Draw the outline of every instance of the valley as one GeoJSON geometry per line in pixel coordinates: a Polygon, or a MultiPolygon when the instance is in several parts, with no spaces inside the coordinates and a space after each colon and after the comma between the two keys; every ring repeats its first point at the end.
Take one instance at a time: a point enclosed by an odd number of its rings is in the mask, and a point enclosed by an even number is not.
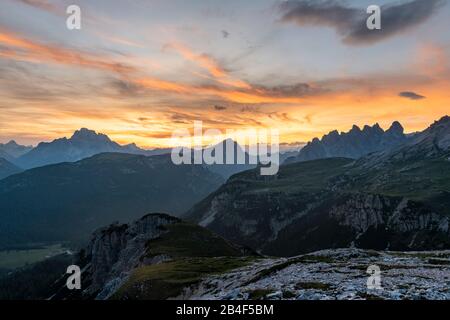
{"type": "Polygon", "coordinates": [[[3,250],[0,251],[0,269],[7,270],[12,270],[36,263],[60,254],[64,253],[68,250],[63,245],[59,244],[55,244],[51,245],[39,245],[22,248],[3,250]]]}

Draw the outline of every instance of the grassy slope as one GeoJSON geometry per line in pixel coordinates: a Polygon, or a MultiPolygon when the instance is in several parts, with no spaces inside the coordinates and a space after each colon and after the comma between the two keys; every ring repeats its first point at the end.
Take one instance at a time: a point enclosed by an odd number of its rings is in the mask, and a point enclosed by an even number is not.
{"type": "Polygon", "coordinates": [[[291,164],[281,167],[279,173],[275,179],[268,177],[259,176],[255,179],[254,171],[248,171],[237,175],[231,178],[231,181],[236,180],[252,183],[248,192],[262,192],[269,190],[272,192],[288,192],[288,193],[300,191],[318,191],[325,188],[329,180],[345,172],[354,160],[342,158],[332,158],[291,164]]]}
{"type": "Polygon", "coordinates": [[[63,253],[66,250],[59,244],[57,245],[51,245],[40,248],[27,250],[8,250],[0,251],[0,268],[5,269],[14,269],[23,267],[27,265],[32,264],[44,260],[48,257],[63,253]]]}
{"type": "Polygon", "coordinates": [[[196,225],[183,222],[166,226],[169,232],[164,234],[159,238],[148,242],[147,256],[169,255],[173,258],[196,257],[241,256],[242,254],[241,249],[231,244],[219,236],[206,229],[196,225]]]}
{"type": "Polygon", "coordinates": [[[412,200],[425,203],[442,213],[446,214],[450,214],[449,205],[450,207],[450,161],[445,157],[435,159],[418,160],[399,162],[394,162],[390,164],[382,170],[376,170],[364,171],[363,169],[357,168],[351,171],[354,178],[349,188],[352,191],[359,191],[364,190],[368,192],[397,197],[405,197],[412,200]]]}
{"type": "Polygon", "coordinates": [[[346,172],[348,168],[354,161],[350,159],[338,158],[327,159],[298,163],[282,166],[276,177],[264,177],[259,174],[259,169],[246,171],[235,175],[229,179],[227,183],[198,203],[184,215],[188,220],[197,222],[201,220],[203,213],[209,209],[212,200],[218,195],[225,193],[231,193],[250,194],[280,192],[288,193],[309,192],[319,192],[325,189],[330,180],[346,172]]]}
{"type": "Polygon", "coordinates": [[[151,300],[159,300],[177,297],[182,293],[184,288],[197,283],[205,276],[213,274],[220,274],[233,269],[244,266],[255,260],[255,257],[217,257],[213,258],[185,258],[165,263],[147,266],[136,269],[127,282],[115,294],[111,299],[128,299],[151,300]]]}
{"type": "Polygon", "coordinates": [[[178,296],[185,287],[196,283],[206,276],[212,274],[222,273],[245,265],[256,259],[256,255],[245,249],[232,244],[208,230],[199,226],[183,222],[166,226],[168,232],[157,239],[149,241],[147,245],[147,257],[166,255],[170,256],[173,260],[164,263],[140,267],[134,271],[128,280],[112,298],[117,299],[165,299],[178,296]]]}

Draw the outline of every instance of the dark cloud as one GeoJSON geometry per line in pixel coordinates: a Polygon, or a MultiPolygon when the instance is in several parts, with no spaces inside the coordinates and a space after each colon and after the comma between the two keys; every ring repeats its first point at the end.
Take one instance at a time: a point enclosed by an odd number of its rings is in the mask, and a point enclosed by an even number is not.
{"type": "Polygon", "coordinates": [[[242,106],[240,110],[243,113],[259,113],[260,111],[259,107],[255,106],[242,106]]]}
{"type": "Polygon", "coordinates": [[[114,79],[110,81],[110,83],[111,87],[115,89],[122,95],[133,96],[137,94],[139,90],[139,87],[131,82],[119,79],[114,79]]]}
{"type": "Polygon", "coordinates": [[[304,83],[298,83],[291,85],[285,85],[269,87],[260,86],[256,88],[261,90],[272,96],[281,97],[301,97],[318,93],[324,90],[320,88],[313,88],[310,84],[304,83]]]}
{"type": "Polygon", "coordinates": [[[222,30],[221,33],[222,33],[222,37],[224,38],[228,38],[230,34],[227,30],[222,30]]]}
{"type": "Polygon", "coordinates": [[[223,111],[227,109],[227,107],[219,105],[215,105],[214,108],[216,111],[223,111]]]}
{"type": "Polygon", "coordinates": [[[413,100],[421,100],[427,98],[424,96],[416,93],[414,92],[406,91],[404,92],[400,92],[399,95],[401,97],[407,98],[413,100]]]}
{"type": "Polygon", "coordinates": [[[356,45],[365,45],[375,43],[412,28],[424,22],[434,14],[441,5],[445,4],[445,0],[418,0],[410,1],[394,5],[386,5],[381,7],[381,30],[368,30],[366,23],[369,16],[366,12],[366,8],[354,8],[345,6],[342,2],[334,0],[299,0],[297,1],[287,1],[279,5],[283,15],[281,21],[290,23],[294,23],[300,26],[324,26],[334,28],[342,37],[342,41],[347,44],[356,45]]]}

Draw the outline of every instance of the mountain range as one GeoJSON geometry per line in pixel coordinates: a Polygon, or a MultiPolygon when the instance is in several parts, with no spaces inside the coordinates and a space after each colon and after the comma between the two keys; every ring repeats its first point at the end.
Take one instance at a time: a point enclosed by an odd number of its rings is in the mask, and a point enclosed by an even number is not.
{"type": "Polygon", "coordinates": [[[408,140],[408,136],[404,134],[404,129],[400,123],[395,121],[388,130],[384,131],[377,123],[372,127],[367,125],[362,129],[355,125],[348,133],[340,133],[336,130],[326,135],[321,139],[315,138],[299,151],[297,155],[286,160],[285,164],[295,162],[337,157],[356,159],[368,154],[379,151],[388,150],[404,143],[408,140]]]}
{"type": "Polygon", "coordinates": [[[450,237],[450,117],[446,116],[423,131],[358,158],[337,157],[295,162],[283,165],[276,176],[261,176],[257,168],[234,174],[224,183],[223,178],[201,165],[173,165],[169,155],[150,157],[117,153],[105,153],[73,163],[64,163],[30,170],[0,180],[0,242],[81,240],[96,226],[106,225],[114,219],[122,221],[138,218],[144,212],[184,212],[183,220],[164,214],[148,214],[132,223],[116,223],[99,229],[91,235],[91,240],[70,260],[83,268],[82,291],[68,291],[65,286],[68,257],[58,257],[12,274],[0,281],[0,288],[5,288],[8,297],[16,297],[16,282],[30,281],[40,287],[21,294],[33,294],[39,298],[64,299],[157,299],[180,298],[205,299],[306,299],[314,297],[345,299],[350,296],[363,299],[376,298],[447,299],[450,293],[441,282],[448,272],[450,237]],[[368,265],[381,261],[388,288],[372,296],[367,294],[365,273],[368,265]],[[419,289],[400,289],[414,280],[419,289]],[[352,282],[342,282],[341,274],[353,275],[352,282]]]}
{"type": "Polygon", "coordinates": [[[277,175],[269,178],[260,176],[256,170],[247,171],[233,176],[221,188],[193,207],[184,217],[197,223],[236,243],[248,246],[265,254],[287,256],[323,249],[355,246],[363,248],[401,250],[420,250],[450,248],[449,212],[450,198],[450,119],[448,115],[402,144],[356,160],[345,158],[329,158],[295,163],[281,167],[277,175]]]}
{"type": "MultiPolygon", "coordinates": [[[[27,169],[65,162],[75,162],[102,153],[123,153],[149,156],[167,154],[171,153],[172,148],[165,148],[149,150],[140,148],[135,144],[121,145],[113,141],[106,135],[84,128],[78,130],[69,138],[60,138],[50,142],[44,142],[40,143],[34,148],[17,145],[14,140],[0,147],[0,157],[8,161],[21,168],[27,169]]],[[[236,173],[254,168],[256,165],[250,164],[249,160],[251,157],[240,145],[233,141],[231,141],[234,147],[234,153],[233,160],[237,159],[238,155],[243,156],[246,161],[246,164],[226,164],[226,152],[224,152],[223,164],[205,165],[211,171],[217,173],[226,179],[236,173]]],[[[224,151],[228,140],[225,140],[213,147],[202,149],[203,153],[209,152],[213,149],[221,145],[224,151]]]]}
{"type": "MultiPolygon", "coordinates": [[[[60,139],[48,144],[42,144],[18,159],[45,159],[45,149],[56,160],[58,154],[64,159],[80,157],[99,150],[94,145],[121,151],[121,153],[103,153],[78,161],[44,166],[19,173],[20,169],[3,159],[1,168],[3,176],[16,174],[0,181],[0,218],[3,222],[0,243],[82,240],[95,228],[116,220],[127,222],[148,212],[157,211],[179,215],[185,212],[188,219],[208,228],[237,243],[271,254],[291,255],[306,251],[367,241],[361,234],[355,239],[355,228],[343,232],[340,224],[330,212],[340,212],[346,208],[346,214],[359,214],[359,205],[370,202],[378,211],[364,211],[368,220],[377,217],[376,226],[392,222],[389,217],[402,208],[408,212],[413,207],[426,215],[428,220],[445,224],[439,217],[447,212],[450,203],[447,153],[449,141],[447,116],[423,132],[406,138],[400,125],[396,121],[386,133],[377,127],[367,127],[360,132],[378,132],[375,145],[387,148],[356,159],[346,158],[329,158],[299,162],[282,166],[278,175],[271,177],[261,177],[254,165],[173,165],[169,154],[149,157],[124,153],[143,150],[132,145],[120,146],[104,135],[85,129],[78,130],[70,139],[60,139]],[[317,227],[323,223],[337,232],[345,234],[342,239],[331,239],[319,236],[333,230],[317,227]],[[301,244],[285,246],[300,231],[305,234],[301,244]],[[313,223],[315,232],[308,236],[304,228],[312,228],[313,223]],[[357,207],[346,207],[342,204],[349,203],[357,207]],[[71,225],[78,226],[69,230],[71,225]]],[[[410,236],[402,235],[400,243],[385,237],[375,245],[405,248],[410,236]]],[[[426,235],[421,245],[412,242],[411,248],[428,248],[434,244],[426,235]]],[[[234,141],[235,156],[241,152],[248,162],[250,156],[234,141]]],[[[372,230],[371,221],[365,231],[372,230]]],[[[337,136],[347,137],[350,133],[337,136]]]]}
{"type": "Polygon", "coordinates": [[[17,144],[14,140],[12,140],[5,144],[1,144],[0,142],[0,157],[2,157],[6,159],[7,160],[11,160],[19,157],[27,153],[33,149],[33,147],[31,146],[25,146],[17,144]]]}
{"type": "Polygon", "coordinates": [[[113,141],[106,135],[85,128],[75,131],[71,138],[60,138],[48,143],[46,142],[39,143],[38,146],[21,156],[16,160],[16,164],[26,169],[64,162],[74,162],[98,154],[108,152],[133,154],[148,155],[158,155],[170,152],[170,149],[145,150],[138,147],[134,144],[125,145],[121,145],[113,141]]]}

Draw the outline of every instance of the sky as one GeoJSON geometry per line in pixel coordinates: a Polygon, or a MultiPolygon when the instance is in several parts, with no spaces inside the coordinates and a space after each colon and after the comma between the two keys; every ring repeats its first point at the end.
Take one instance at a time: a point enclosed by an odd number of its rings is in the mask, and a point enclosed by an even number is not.
{"type": "Polygon", "coordinates": [[[378,123],[386,130],[394,120],[400,121],[408,132],[421,131],[450,111],[450,6],[447,0],[370,1],[304,0],[295,1],[261,0],[256,1],[218,0],[1,0],[0,5],[0,143],[13,139],[22,144],[32,144],[70,135],[82,126],[104,133],[119,143],[133,143],[146,148],[171,146],[172,133],[178,129],[191,129],[195,121],[203,121],[204,129],[235,130],[267,128],[279,130],[281,143],[305,142],[334,130],[347,131],[355,124],[361,126],[378,123]],[[382,30],[368,30],[366,25],[368,5],[380,5],[382,30]],[[68,30],[66,8],[73,3],[81,8],[81,30],[68,30]]]}

